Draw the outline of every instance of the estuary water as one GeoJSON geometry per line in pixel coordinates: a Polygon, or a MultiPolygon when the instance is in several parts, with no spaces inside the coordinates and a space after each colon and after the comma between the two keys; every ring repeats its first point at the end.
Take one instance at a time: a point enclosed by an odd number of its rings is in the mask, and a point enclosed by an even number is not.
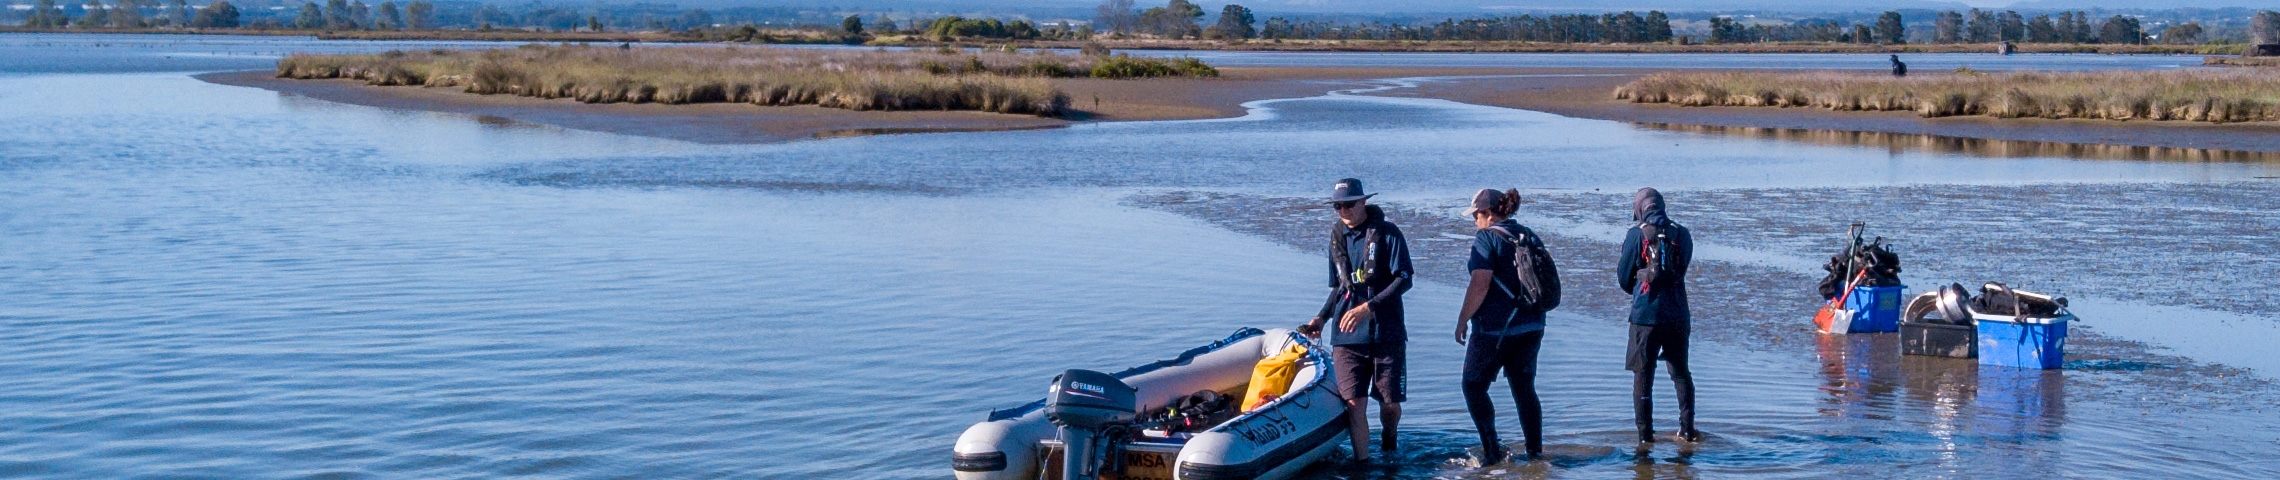
{"type": "MultiPolygon", "coordinates": [[[[1362,177],[1408,222],[1425,282],[1410,293],[1411,369],[1403,449],[1388,465],[1310,469],[1304,478],[2003,477],[2269,477],[2280,473],[2280,400],[2268,364],[2280,299],[2254,286],[2280,272],[2262,242],[2280,223],[2276,164],[2251,159],[2012,155],[1719,135],[1427,100],[1345,94],[1256,102],[1249,117],[1209,121],[1090,124],[1054,130],[873,136],[746,146],[712,146],[333,103],[195,81],[192,72],[266,68],[277,52],[454,47],[426,42],[330,42],[281,38],[0,35],[0,172],[0,452],[0,478],[946,478],[953,438],[990,410],[1035,400],[1052,374],[1067,368],[1116,369],[1155,360],[1245,327],[1289,327],[1311,316],[1323,293],[1320,250],[1308,241],[1330,218],[1310,205],[1337,177],[1362,177]],[[1553,317],[1540,374],[1552,460],[1484,471],[1463,464],[1474,438],[1455,385],[1461,350],[1446,338],[1458,301],[1455,207],[1473,188],[1523,187],[1531,201],[1522,219],[1554,239],[1577,300],[1553,317]],[[1813,268],[1854,218],[1903,243],[1912,286],[2003,279],[2074,296],[2087,319],[2067,371],[2035,372],[1894,355],[1890,336],[1825,337],[1796,333],[1812,306],[1813,268]],[[1663,188],[1705,246],[1695,366],[1707,443],[1632,450],[1622,325],[1597,258],[1624,224],[1621,198],[1643,184],[1663,188]]],[[[2111,57],[2051,56],[2056,65],[2107,65],[2111,57]]]]}

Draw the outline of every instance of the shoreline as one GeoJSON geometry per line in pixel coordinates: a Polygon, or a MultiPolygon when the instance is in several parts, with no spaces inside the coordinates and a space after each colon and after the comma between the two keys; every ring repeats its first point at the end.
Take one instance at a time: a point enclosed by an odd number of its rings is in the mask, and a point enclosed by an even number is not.
{"type": "MultiPolygon", "coordinates": [[[[1793,42],[1717,44],[1536,42],[1532,41],[1255,39],[1238,41],[1216,40],[1117,39],[1067,40],[1020,40],[1000,38],[965,38],[943,41],[904,35],[875,36],[861,43],[813,41],[777,42],[739,42],[717,41],[657,31],[541,31],[510,29],[474,30],[443,29],[433,30],[221,29],[188,29],[154,28],[128,29],[32,28],[9,26],[0,28],[0,33],[43,34],[88,34],[296,36],[333,40],[466,41],[612,43],[619,42],[742,45],[848,45],[862,47],[931,48],[945,46],[968,48],[1009,45],[1025,49],[1078,49],[1093,43],[1115,50],[1421,53],[1485,53],[1802,54],[1837,53],[1887,54],[1997,53],[1999,44],[1979,43],[1862,44],[1837,42],[1793,42]]],[[[2014,45],[2018,54],[2177,55],[2230,56],[2246,53],[2245,45],[2216,45],[2022,43],[2014,45]]],[[[770,29],[787,35],[794,30],[770,29]]]]}
{"type": "Polygon", "coordinates": [[[280,80],[268,71],[216,72],[195,76],[210,83],[257,88],[335,102],[394,109],[470,114],[577,129],[718,144],[768,143],[852,135],[1057,128],[1083,122],[1214,119],[1244,116],[1243,103],[1259,100],[1312,97],[1343,88],[1382,84],[1382,79],[1434,77],[1413,87],[1368,93],[1377,96],[1445,99],[1463,103],[1546,112],[1569,117],[1627,122],[1667,130],[1780,137],[1846,132],[1929,137],[1931,141],[2027,142],[2048,145],[2031,148],[2005,147],[2009,151],[2066,152],[2084,150],[2065,146],[2120,147],[2124,152],[2095,158],[2144,156],[2225,159],[2244,158],[2228,152],[2280,153],[2280,122],[2218,123],[1967,117],[1923,118],[1907,112],[1839,112],[1806,107],[1692,107],[1636,103],[1612,98],[1613,88],[1655,71],[1643,69],[1358,67],[1223,67],[1221,78],[1120,80],[1077,78],[1051,81],[1068,95],[1073,113],[1064,119],[972,112],[914,111],[852,111],[809,106],[769,107],[735,104],[664,105],[648,104],[583,104],[573,101],[462,93],[452,88],[370,87],[356,80],[280,80]],[[1517,82],[1502,75],[1591,75],[1531,77],[1517,82]]]}

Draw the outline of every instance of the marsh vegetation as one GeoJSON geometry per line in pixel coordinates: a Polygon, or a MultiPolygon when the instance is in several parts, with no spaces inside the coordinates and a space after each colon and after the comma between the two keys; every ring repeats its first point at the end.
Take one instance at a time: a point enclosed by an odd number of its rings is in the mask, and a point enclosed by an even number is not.
{"type": "Polygon", "coordinates": [[[531,45],[513,49],[400,51],[363,55],[294,54],[278,62],[277,77],[301,79],[353,79],[380,86],[458,87],[470,93],[572,99],[588,103],[747,103],[759,105],[810,105],[857,110],[971,110],[1056,117],[1066,113],[1069,98],[1048,80],[1057,77],[1121,78],[1175,76],[1217,76],[1217,70],[1196,60],[995,51],[838,51],[760,47],[629,48],[531,45]]]}
{"type": "Polygon", "coordinates": [[[2280,120],[2280,77],[2265,69],[2214,69],[2206,70],[2086,72],[2027,72],[1993,73],[1960,70],[1948,73],[1894,77],[1879,73],[1660,72],[1616,88],[1614,97],[1640,103],[1665,103],[1686,106],[1739,106],[1814,107],[1839,111],[1910,111],[1925,117],[1982,115],[2003,118],[2073,118],[2119,120],[2173,120],[2224,123],[2280,120]]]}

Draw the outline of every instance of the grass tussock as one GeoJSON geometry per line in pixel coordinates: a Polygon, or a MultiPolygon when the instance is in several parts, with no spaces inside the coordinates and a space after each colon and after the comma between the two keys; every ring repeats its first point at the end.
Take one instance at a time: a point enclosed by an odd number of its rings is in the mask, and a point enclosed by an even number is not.
{"type": "Polygon", "coordinates": [[[1666,103],[1687,106],[1743,106],[1814,107],[1839,111],[1911,111],[1925,117],[1982,115],[2003,118],[2020,118],[2193,121],[2214,123],[2280,121],[2280,77],[2258,69],[2217,70],[1987,73],[1968,71],[1893,77],[1879,73],[1662,72],[1620,86],[1614,97],[1640,103],[1666,103]]]}
{"type": "Polygon", "coordinates": [[[2210,56],[2204,58],[2204,65],[2219,66],[2270,67],[2275,66],[2280,66],[2280,57],[2220,56],[2210,56]]]}
{"type": "Polygon", "coordinates": [[[277,76],[300,79],[354,79],[381,86],[408,85],[461,88],[470,93],[573,99],[588,103],[748,103],[760,105],[810,105],[857,110],[971,110],[1056,117],[1068,111],[1068,97],[1046,80],[1051,77],[1100,76],[1115,78],[1151,76],[1100,72],[1100,65],[1126,61],[1160,66],[1174,75],[1216,75],[1216,71],[1190,59],[1162,60],[995,52],[837,51],[758,47],[700,48],[633,48],[534,45],[511,49],[475,51],[438,50],[389,52],[369,55],[292,54],[278,63],[277,76]]]}

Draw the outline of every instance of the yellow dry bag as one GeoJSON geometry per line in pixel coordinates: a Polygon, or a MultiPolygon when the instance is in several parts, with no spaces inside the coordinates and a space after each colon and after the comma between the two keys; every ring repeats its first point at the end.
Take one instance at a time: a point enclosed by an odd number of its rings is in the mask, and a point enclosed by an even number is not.
{"type": "Polygon", "coordinates": [[[1249,412],[1280,397],[1288,391],[1300,368],[1299,363],[1309,350],[1302,344],[1293,343],[1283,351],[1256,364],[1242,407],[1242,411],[1249,412]]]}

